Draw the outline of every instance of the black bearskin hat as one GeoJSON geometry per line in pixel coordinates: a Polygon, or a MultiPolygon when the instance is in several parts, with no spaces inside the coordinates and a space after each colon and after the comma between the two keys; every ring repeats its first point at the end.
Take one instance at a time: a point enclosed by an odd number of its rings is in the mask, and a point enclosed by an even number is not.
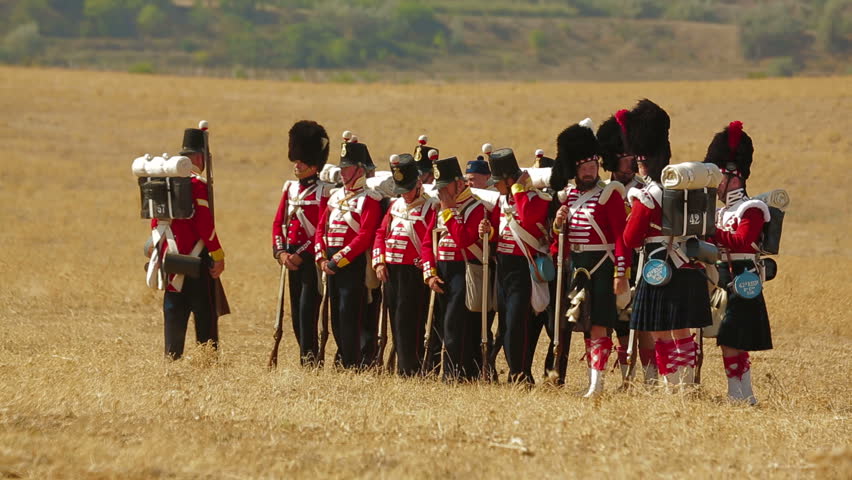
{"type": "MultiPolygon", "coordinates": [[[[618,122],[616,116],[612,116],[599,126],[596,136],[600,147],[600,152],[602,159],[602,165],[605,170],[613,172],[618,170],[621,157],[629,153],[625,145],[625,131],[618,122]]],[[[622,119],[628,111],[622,109],[618,114],[622,119]]]]}
{"type": "Polygon", "coordinates": [[[321,169],[325,164],[328,158],[329,152],[329,139],[324,127],[314,121],[306,120],[302,120],[294,124],[289,131],[289,146],[288,157],[291,162],[299,160],[310,166],[315,166],[321,169]]]}
{"type": "Polygon", "coordinates": [[[585,160],[596,158],[599,154],[599,146],[591,125],[591,120],[587,119],[580,123],[572,125],[561,132],[557,138],[557,153],[551,175],[550,186],[557,191],[562,190],[570,180],[576,177],[578,164],[585,160]]]}
{"type": "Polygon", "coordinates": [[[666,111],[653,102],[647,99],[642,99],[631,111],[626,113],[624,120],[626,131],[627,146],[631,153],[639,157],[644,157],[649,177],[656,182],[660,182],[663,168],[669,164],[671,156],[671,150],[669,139],[670,118],[666,111]]]}
{"type": "Polygon", "coordinates": [[[750,176],[750,169],[753,158],[753,146],[752,139],[743,130],[743,124],[739,121],[732,122],[720,132],[715,135],[708,148],[704,163],[715,163],[722,172],[738,176],[745,180],[750,176]]]}

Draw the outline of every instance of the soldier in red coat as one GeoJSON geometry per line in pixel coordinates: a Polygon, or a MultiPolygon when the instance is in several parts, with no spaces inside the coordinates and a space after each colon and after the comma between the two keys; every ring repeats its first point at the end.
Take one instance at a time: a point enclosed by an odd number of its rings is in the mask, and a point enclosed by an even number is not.
{"type": "Polygon", "coordinates": [[[549,295],[548,286],[532,285],[535,280],[531,277],[530,264],[534,257],[547,253],[547,216],[551,197],[531,186],[528,173],[522,171],[512,150],[506,148],[493,151],[489,158],[492,175],[489,184],[495,186],[501,194],[489,219],[483,220],[479,234],[488,234],[490,239],[496,240],[498,314],[504,327],[503,346],[509,368],[509,382],[535,383],[531,370],[536,345],[543,325],[535,316],[546,309],[548,301],[535,310],[532,302],[533,288],[542,288],[545,295],[549,295]]]}
{"type": "Polygon", "coordinates": [[[302,365],[315,365],[318,358],[317,324],[321,300],[321,283],[313,255],[314,239],[321,215],[326,209],[332,186],[319,180],[318,173],[326,163],[329,151],[329,140],[325,128],[313,121],[303,120],[294,124],[289,132],[289,145],[288,158],[294,165],[295,180],[284,182],[282,195],[272,227],[272,247],[274,259],[289,270],[288,274],[292,325],[299,347],[299,357],[302,365]]]}
{"type": "MultiPolygon", "coordinates": [[[[635,155],[628,153],[625,147],[624,133],[614,114],[599,126],[596,134],[601,150],[601,166],[611,173],[611,177],[607,182],[617,181],[623,185],[626,192],[633,188],[640,189],[645,188],[645,181],[638,173],[638,166],[635,155]]],[[[628,381],[627,353],[629,338],[629,303],[616,301],[619,305],[619,319],[614,330],[618,339],[617,351],[617,363],[621,370],[623,381],[628,381]]],[[[639,358],[644,371],[644,381],[649,384],[657,379],[657,372],[654,348],[654,340],[648,332],[640,332],[638,336],[639,358]]],[[[634,267],[630,271],[629,280],[631,288],[635,287],[638,276],[635,266],[638,265],[639,250],[635,249],[632,253],[632,263],[634,267]]],[[[630,203],[624,194],[625,209],[629,215],[631,207],[630,203]]],[[[619,301],[625,297],[618,296],[619,301]]],[[[626,110],[619,114],[623,116],[626,110]]],[[[629,294],[625,300],[629,300],[629,294]]]]}
{"type": "Polygon", "coordinates": [[[687,237],[671,237],[662,235],[663,216],[661,175],[664,167],[670,163],[671,151],[668,136],[670,121],[668,114],[661,108],[645,98],[631,111],[620,112],[615,116],[625,133],[627,151],[636,156],[640,175],[648,178],[648,184],[641,190],[635,188],[627,194],[631,203],[631,213],[624,232],[624,243],[631,249],[642,247],[646,264],[651,260],[664,261],[672,273],[668,283],[652,285],[643,278],[637,284],[633,305],[630,328],[650,333],[655,341],[655,353],[658,370],[668,385],[693,384],[697,358],[697,344],[689,330],[693,328],[698,329],[711,325],[710,305],[706,276],[700,263],[692,262],[683,252],[682,246],[687,237]]]}
{"type": "MultiPolygon", "coordinates": [[[[628,278],[632,260],[632,252],[625,247],[622,236],[627,221],[624,206],[625,188],[618,182],[604,183],[599,176],[600,148],[591,126],[591,119],[564,129],[558,137],[556,162],[565,165],[564,169],[574,181],[557,194],[562,205],[556,215],[553,227],[556,234],[564,231],[565,247],[570,253],[570,278],[588,274],[587,290],[590,296],[590,325],[585,330],[590,371],[590,384],[585,397],[591,397],[602,393],[607,362],[614,346],[609,332],[617,327],[618,317],[616,306],[616,296],[629,290],[628,278]]],[[[558,244],[554,242],[551,250],[556,253],[558,244]]]]}
{"type": "Polygon", "coordinates": [[[393,192],[401,196],[392,202],[377,232],[373,246],[372,263],[378,277],[386,286],[384,299],[389,307],[391,326],[397,358],[397,373],[404,376],[412,376],[418,373],[423,352],[423,341],[427,310],[428,288],[422,280],[421,259],[422,244],[431,235],[427,226],[435,220],[437,200],[424,195],[417,165],[410,154],[391,155],[390,162],[394,185],[393,192]]]}
{"type": "Polygon", "coordinates": [[[443,363],[443,380],[471,380],[477,378],[480,368],[486,367],[479,364],[478,358],[480,338],[480,314],[472,311],[466,305],[465,261],[481,264],[482,245],[478,232],[479,223],[486,217],[486,208],[467,187],[457,157],[437,160],[433,166],[433,174],[438,195],[440,211],[427,227],[429,233],[438,228],[437,259],[433,251],[433,241],[431,235],[424,239],[421,251],[424,276],[427,285],[438,294],[438,311],[442,316],[444,350],[443,363]]]}
{"type": "MultiPolygon", "coordinates": [[[[716,212],[716,233],[713,240],[720,248],[722,262],[718,264],[721,288],[728,288],[736,276],[748,271],[757,274],[761,281],[765,280],[764,265],[760,257],[759,243],[765,223],[770,221],[770,211],[763,201],[749,198],[746,192],[746,182],[749,177],[753,154],[753,144],[751,138],[743,131],[741,122],[731,122],[728,127],[717,133],[708,148],[705,162],[715,163],[723,171],[723,179],[716,192],[725,205],[716,212]]],[[[729,291],[726,313],[718,331],[717,342],[721,348],[726,375],[728,379],[728,397],[734,401],[743,401],[753,404],[757,403],[751,384],[749,351],[772,350],[771,328],[762,290],[756,297],[748,299],[729,291]]]]}
{"type": "MultiPolygon", "coordinates": [[[[163,302],[165,349],[166,356],[175,359],[180,358],[184,351],[186,333],[190,312],[194,315],[197,343],[210,343],[214,349],[218,347],[218,318],[215,302],[214,281],[225,269],[224,252],[217,236],[213,217],[209,208],[206,178],[200,175],[204,168],[204,132],[199,129],[185,129],[181,154],[190,158],[193,165],[193,172],[191,181],[194,206],[194,213],[191,218],[170,220],[170,227],[179,254],[200,256],[204,267],[198,279],[180,275],[170,275],[163,302]]],[[[164,257],[168,243],[163,241],[161,247],[160,258],[164,257]]],[[[160,225],[157,219],[152,219],[151,227],[156,230],[160,225]]]]}
{"type": "Polygon", "coordinates": [[[315,258],[322,271],[328,275],[328,292],[330,302],[332,330],[338,349],[335,362],[346,368],[368,368],[372,359],[362,354],[361,339],[372,337],[366,316],[367,302],[367,292],[365,281],[368,253],[381,220],[380,195],[365,188],[369,151],[364,143],[344,143],[341,150],[340,171],[343,186],[332,194],[317,229],[315,239],[315,258]]]}

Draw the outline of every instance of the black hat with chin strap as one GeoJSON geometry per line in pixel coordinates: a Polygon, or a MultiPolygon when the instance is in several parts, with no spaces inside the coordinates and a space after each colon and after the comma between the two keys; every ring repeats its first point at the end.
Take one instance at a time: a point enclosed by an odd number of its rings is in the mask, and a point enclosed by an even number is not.
{"type": "Polygon", "coordinates": [[[416,187],[420,174],[419,170],[413,156],[406,153],[397,155],[395,154],[390,156],[390,166],[394,183],[393,193],[402,194],[409,192],[416,187]]]}
{"type": "Polygon", "coordinates": [[[189,128],[185,130],[183,139],[182,148],[180,155],[186,155],[194,153],[204,153],[204,131],[196,128],[189,128]]]}
{"type": "Polygon", "coordinates": [[[457,157],[449,157],[449,158],[437,160],[433,163],[432,170],[435,180],[434,189],[440,189],[458,180],[465,180],[460,166],[457,157]]]}
{"type": "Polygon", "coordinates": [[[519,166],[513,150],[509,148],[502,148],[492,152],[489,157],[489,162],[492,176],[488,181],[488,185],[491,186],[501,181],[511,178],[516,179],[520,176],[522,172],[519,166]]]}
{"type": "Polygon", "coordinates": [[[366,145],[361,143],[343,143],[341,149],[341,158],[339,163],[339,167],[358,166],[366,170],[372,162],[366,145]]]}

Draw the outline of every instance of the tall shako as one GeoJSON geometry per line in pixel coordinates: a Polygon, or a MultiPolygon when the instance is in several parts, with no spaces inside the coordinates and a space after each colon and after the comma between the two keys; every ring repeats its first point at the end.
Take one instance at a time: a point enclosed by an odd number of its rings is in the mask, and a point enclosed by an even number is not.
{"type": "MultiPolygon", "coordinates": [[[[492,176],[489,181],[501,194],[483,230],[491,232],[492,241],[496,241],[497,283],[502,298],[498,305],[498,314],[505,327],[503,335],[503,346],[509,368],[509,382],[535,383],[532,371],[532,361],[542,325],[536,316],[547,308],[549,301],[548,279],[540,269],[536,259],[548,251],[542,241],[545,237],[548,208],[551,197],[533,188],[528,174],[522,171],[513,150],[508,147],[491,151],[489,162],[492,176]]],[[[549,260],[541,265],[553,266],[549,260]]]]}
{"type": "Polygon", "coordinates": [[[443,327],[444,353],[443,360],[444,379],[449,380],[471,380],[477,378],[480,368],[476,355],[479,350],[479,315],[466,304],[465,262],[481,258],[482,248],[478,233],[478,225],[485,216],[485,207],[471,192],[464,182],[464,177],[457,158],[450,157],[436,160],[432,167],[433,174],[440,204],[440,212],[428,226],[426,230],[439,232],[435,239],[430,236],[424,239],[422,249],[424,278],[431,289],[437,292],[438,309],[443,327]],[[433,243],[436,239],[439,243],[433,252],[433,243]]]}
{"type": "Polygon", "coordinates": [[[339,164],[343,187],[332,193],[316,234],[315,258],[321,268],[327,274],[333,334],[339,349],[335,361],[345,368],[366,368],[374,360],[376,329],[366,314],[368,296],[365,281],[365,274],[368,262],[365,255],[373,241],[381,218],[380,195],[365,187],[367,170],[372,163],[368,147],[351,134],[349,140],[341,143],[339,164]]]}
{"type": "Polygon", "coordinates": [[[423,356],[423,345],[427,308],[428,288],[424,282],[420,266],[423,240],[430,235],[427,225],[435,220],[437,200],[423,195],[419,167],[410,153],[392,154],[389,159],[393,184],[393,193],[400,196],[392,201],[376,234],[372,252],[372,265],[378,277],[385,285],[384,299],[388,305],[397,361],[397,373],[406,376],[416,375],[420,370],[420,360],[423,356]]]}

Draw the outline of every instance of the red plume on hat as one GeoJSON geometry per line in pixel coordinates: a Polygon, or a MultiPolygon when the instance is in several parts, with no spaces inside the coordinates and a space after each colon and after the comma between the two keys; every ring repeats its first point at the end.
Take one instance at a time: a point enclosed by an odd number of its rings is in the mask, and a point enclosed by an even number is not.
{"type": "Polygon", "coordinates": [[[707,153],[704,162],[716,164],[722,171],[734,174],[746,179],[750,176],[750,167],[753,160],[753,144],[751,138],[743,129],[743,123],[739,121],[733,121],[725,128],[716,134],[708,147],[707,153]]]}
{"type": "Polygon", "coordinates": [[[734,121],[729,124],[728,129],[728,141],[729,147],[733,157],[740,143],[743,132],[743,125],[741,121],[734,121]]]}
{"type": "Polygon", "coordinates": [[[629,111],[625,109],[622,109],[617,111],[614,115],[616,121],[620,127],[622,132],[626,136],[627,132],[627,128],[626,126],[627,122],[627,118],[629,111]]]}

